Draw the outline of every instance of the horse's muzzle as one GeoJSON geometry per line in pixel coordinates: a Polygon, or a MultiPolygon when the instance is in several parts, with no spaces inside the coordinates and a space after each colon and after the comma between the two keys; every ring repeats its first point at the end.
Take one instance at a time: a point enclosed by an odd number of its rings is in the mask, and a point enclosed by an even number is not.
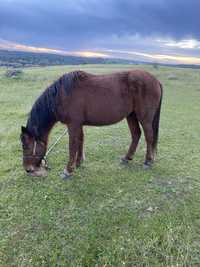
{"type": "Polygon", "coordinates": [[[47,175],[47,169],[46,167],[42,167],[41,165],[41,167],[34,169],[26,169],[26,171],[29,176],[38,177],[46,177],[47,175]]]}

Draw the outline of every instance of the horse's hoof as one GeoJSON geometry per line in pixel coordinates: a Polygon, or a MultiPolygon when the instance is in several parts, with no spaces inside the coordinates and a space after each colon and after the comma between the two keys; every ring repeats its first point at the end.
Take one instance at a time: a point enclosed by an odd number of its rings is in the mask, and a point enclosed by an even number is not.
{"type": "Polygon", "coordinates": [[[65,168],[63,172],[61,175],[60,175],[63,180],[66,180],[72,177],[72,173],[71,175],[65,168]]]}
{"type": "Polygon", "coordinates": [[[129,163],[129,160],[125,158],[121,158],[121,159],[120,163],[126,165],[129,163]]]}
{"type": "Polygon", "coordinates": [[[61,173],[60,176],[63,180],[66,180],[72,178],[72,175],[64,173],[61,173]]]}
{"type": "Polygon", "coordinates": [[[152,166],[152,164],[150,163],[144,163],[143,165],[143,169],[146,170],[150,169],[152,166]]]}

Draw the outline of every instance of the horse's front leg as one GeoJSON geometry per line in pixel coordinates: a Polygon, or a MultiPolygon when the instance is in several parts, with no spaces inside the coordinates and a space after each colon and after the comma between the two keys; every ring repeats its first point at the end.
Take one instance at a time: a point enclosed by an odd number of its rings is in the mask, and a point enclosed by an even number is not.
{"type": "Polygon", "coordinates": [[[81,126],[77,125],[70,125],[68,126],[69,142],[69,160],[67,165],[64,169],[64,177],[62,178],[67,178],[71,176],[74,171],[75,167],[76,167],[76,163],[79,149],[80,145],[80,143],[81,137],[80,139],[81,133],[81,126]]]}
{"type": "Polygon", "coordinates": [[[81,127],[81,130],[79,138],[79,145],[77,159],[76,163],[76,167],[79,167],[84,160],[85,160],[84,145],[84,136],[83,127],[81,127]]]}

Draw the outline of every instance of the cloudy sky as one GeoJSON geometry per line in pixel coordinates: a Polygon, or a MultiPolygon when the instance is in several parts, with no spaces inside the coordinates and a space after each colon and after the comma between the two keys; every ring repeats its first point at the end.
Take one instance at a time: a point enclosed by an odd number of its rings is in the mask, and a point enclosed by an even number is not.
{"type": "Polygon", "coordinates": [[[48,52],[79,55],[92,56],[117,57],[157,62],[178,63],[189,63],[200,64],[200,0],[0,0],[0,48],[48,52]]]}

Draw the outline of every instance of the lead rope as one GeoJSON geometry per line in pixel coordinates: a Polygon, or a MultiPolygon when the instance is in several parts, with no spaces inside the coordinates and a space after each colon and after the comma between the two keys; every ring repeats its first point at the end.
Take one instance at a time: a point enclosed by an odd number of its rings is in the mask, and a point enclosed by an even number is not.
{"type": "Polygon", "coordinates": [[[46,163],[48,155],[50,154],[53,149],[58,143],[67,132],[69,130],[65,129],[64,131],[56,140],[50,147],[46,153],[46,155],[44,156],[44,160],[46,163]]]}

